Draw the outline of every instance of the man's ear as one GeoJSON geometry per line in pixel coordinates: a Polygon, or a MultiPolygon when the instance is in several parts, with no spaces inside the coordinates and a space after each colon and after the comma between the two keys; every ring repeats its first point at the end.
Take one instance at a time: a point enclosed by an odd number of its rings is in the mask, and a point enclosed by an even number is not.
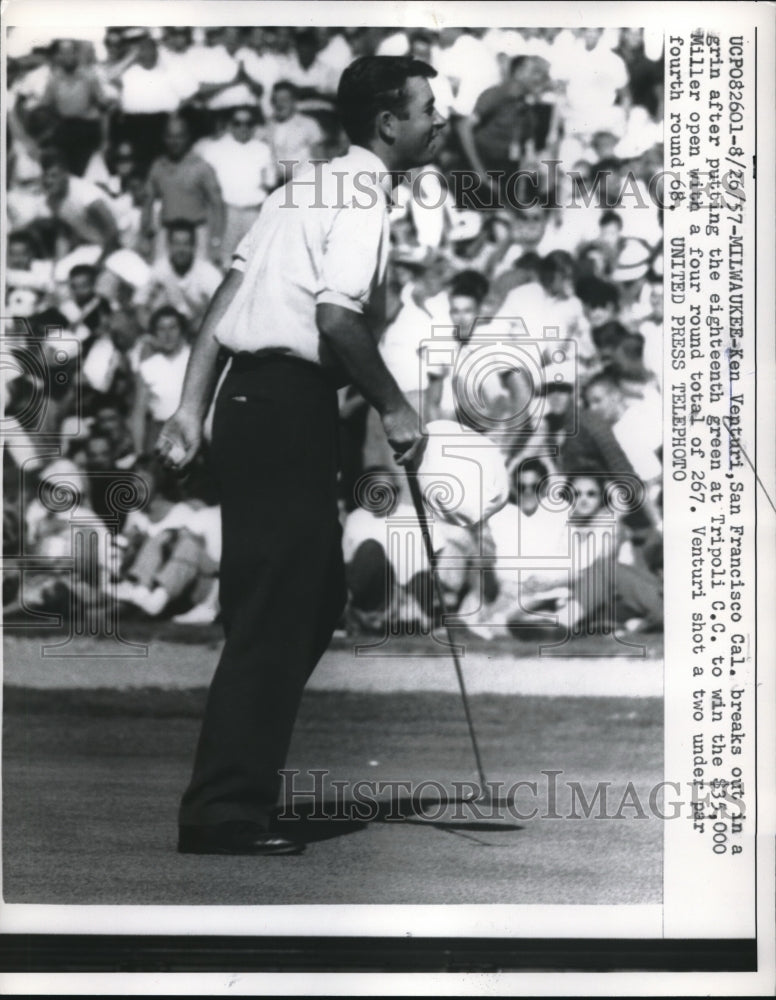
{"type": "Polygon", "coordinates": [[[387,141],[391,142],[395,139],[396,131],[396,117],[391,111],[383,110],[378,115],[376,119],[376,128],[378,136],[387,141]]]}

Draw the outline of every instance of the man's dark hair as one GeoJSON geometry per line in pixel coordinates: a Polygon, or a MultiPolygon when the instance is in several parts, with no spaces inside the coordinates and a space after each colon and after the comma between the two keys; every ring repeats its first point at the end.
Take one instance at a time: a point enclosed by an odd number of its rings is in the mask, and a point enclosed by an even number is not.
{"type": "Polygon", "coordinates": [[[13,243],[23,243],[30,251],[34,252],[35,248],[34,240],[28,231],[22,229],[18,229],[11,232],[8,236],[7,241],[9,245],[13,243]]]}
{"type": "Polygon", "coordinates": [[[541,261],[540,255],[533,251],[527,251],[513,262],[513,269],[519,269],[530,270],[538,273],[538,271],[541,261]]]}
{"type": "Polygon", "coordinates": [[[531,57],[528,55],[524,54],[522,55],[517,55],[511,60],[509,68],[509,75],[511,76],[527,62],[531,57]]]}
{"type": "Polygon", "coordinates": [[[470,269],[462,271],[453,278],[450,284],[450,295],[469,297],[481,303],[489,292],[489,283],[486,277],[478,271],[470,269]]]}
{"type": "Polygon", "coordinates": [[[512,476],[517,476],[525,472],[535,472],[543,478],[548,475],[548,467],[542,460],[536,457],[531,457],[515,464],[512,471],[512,476]]]}
{"type": "Polygon", "coordinates": [[[284,90],[289,92],[295,100],[297,96],[297,86],[290,81],[285,79],[281,79],[272,86],[272,94],[274,94],[278,91],[284,90]]]}
{"type": "Polygon", "coordinates": [[[586,305],[591,308],[613,306],[619,309],[620,299],[619,289],[613,284],[592,275],[578,279],[575,288],[576,296],[586,305]]]}
{"type": "Polygon", "coordinates": [[[612,210],[605,210],[602,214],[599,220],[599,228],[609,224],[614,223],[618,225],[621,230],[623,227],[623,221],[620,215],[616,212],[612,210]]]}
{"type": "Polygon", "coordinates": [[[176,309],[172,306],[168,305],[163,305],[155,310],[150,318],[149,327],[152,333],[155,332],[157,326],[160,320],[167,317],[173,317],[178,321],[181,331],[185,335],[187,331],[187,325],[185,317],[176,309]]]}
{"type": "Polygon", "coordinates": [[[169,239],[175,232],[187,232],[196,243],[196,226],[188,220],[184,219],[174,219],[164,225],[169,239]]]}
{"type": "Polygon", "coordinates": [[[628,329],[618,321],[614,320],[602,324],[591,331],[591,336],[598,351],[608,351],[615,348],[622,343],[624,339],[628,337],[629,333],[628,329]]]}
{"type": "Polygon", "coordinates": [[[64,155],[60,149],[56,148],[47,148],[41,152],[40,159],[41,168],[44,172],[55,166],[67,171],[67,164],[64,155]]]}
{"type": "Polygon", "coordinates": [[[573,274],[573,258],[568,252],[561,250],[556,250],[551,252],[541,259],[539,266],[539,279],[541,284],[546,288],[558,274],[573,274]]]}
{"type": "Polygon", "coordinates": [[[594,375],[586,382],[582,391],[582,396],[586,403],[589,390],[597,386],[603,386],[610,391],[622,392],[621,384],[619,379],[611,369],[606,369],[594,375]]]}
{"type": "Polygon", "coordinates": [[[97,269],[91,265],[85,264],[77,264],[68,272],[68,279],[83,277],[89,278],[92,282],[96,281],[97,275],[97,269]]]}
{"type": "Polygon", "coordinates": [[[375,133],[375,118],[379,112],[388,110],[400,118],[406,114],[407,92],[407,80],[413,77],[433,78],[437,75],[436,71],[426,63],[408,56],[362,56],[351,63],[342,73],[337,94],[337,107],[343,128],[351,142],[361,144],[368,142],[375,133]]]}

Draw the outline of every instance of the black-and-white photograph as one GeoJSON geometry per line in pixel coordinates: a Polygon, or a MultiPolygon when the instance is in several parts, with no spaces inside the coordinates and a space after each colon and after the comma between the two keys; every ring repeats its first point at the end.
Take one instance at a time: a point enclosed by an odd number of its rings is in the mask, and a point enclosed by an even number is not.
{"type": "MultiPolygon", "coordinates": [[[[4,906],[198,907],[207,934],[207,907],[330,907],[334,921],[350,907],[464,907],[470,933],[487,907],[535,907],[545,937],[576,934],[560,908],[579,907],[611,938],[633,917],[632,934],[661,935],[666,829],[742,808],[734,783],[712,804],[665,766],[664,564],[678,556],[664,540],[665,477],[699,506],[738,486],[684,471],[701,448],[696,416],[718,451],[744,439],[704,409],[716,402],[714,338],[736,330],[678,305],[697,268],[713,278],[722,260],[663,235],[686,175],[671,128],[674,41],[660,24],[594,17],[521,24],[519,9],[497,26],[431,25],[418,6],[417,24],[313,24],[276,4],[246,4],[243,23],[169,5],[175,24],[113,24],[123,5],[95,20],[5,27],[5,193],[3,360],[3,610],[2,891],[4,906]],[[682,371],[689,431],[678,444],[663,418],[682,371]],[[542,907],[556,907],[558,924],[542,923],[542,907]]],[[[685,542],[693,650],[740,641],[714,624],[736,601],[715,579],[715,545],[743,543],[729,517],[685,542]]],[[[697,742],[688,777],[710,781],[726,747],[697,742]]],[[[721,718],[738,689],[712,694],[707,673],[694,710],[721,718]]],[[[734,850],[737,812],[724,836],[734,850]]],[[[712,60],[715,34],[698,43],[712,60]]]]}

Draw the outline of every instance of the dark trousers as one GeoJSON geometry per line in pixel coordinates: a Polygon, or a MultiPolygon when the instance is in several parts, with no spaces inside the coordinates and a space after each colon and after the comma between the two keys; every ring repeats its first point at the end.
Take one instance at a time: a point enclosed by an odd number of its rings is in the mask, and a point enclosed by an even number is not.
{"type": "Polygon", "coordinates": [[[304,685],[330,640],[345,604],[345,586],[337,503],[337,396],[320,367],[290,358],[266,355],[260,361],[237,356],[219,394],[214,419],[212,454],[222,507],[223,548],[220,580],[222,616],[227,639],[208,696],[191,782],[183,797],[179,817],[181,824],[199,825],[246,819],[265,825],[281,791],[278,771],[284,765],[304,685]]]}
{"type": "Polygon", "coordinates": [[[100,119],[91,119],[68,117],[61,119],[57,128],[56,141],[64,156],[70,173],[81,177],[86,169],[93,154],[99,149],[102,142],[102,125],[100,119]]]}
{"type": "Polygon", "coordinates": [[[137,169],[143,175],[147,172],[151,164],[163,151],[163,135],[169,116],[165,113],[131,114],[119,112],[111,123],[111,142],[129,142],[133,147],[137,169]]]}

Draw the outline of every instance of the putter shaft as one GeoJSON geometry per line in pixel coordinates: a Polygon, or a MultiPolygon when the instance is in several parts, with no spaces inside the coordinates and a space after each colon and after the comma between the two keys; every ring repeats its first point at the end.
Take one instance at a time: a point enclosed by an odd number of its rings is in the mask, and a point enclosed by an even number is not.
{"type": "MultiPolygon", "coordinates": [[[[428,522],[428,516],[424,507],[416,472],[407,469],[407,474],[411,496],[420,527],[431,573],[433,598],[444,619],[444,601],[440,582],[438,577],[436,560],[428,522]]],[[[465,684],[456,646],[447,622],[443,621],[449,642],[459,687],[481,787],[481,794],[485,794],[487,787],[487,781],[474,728],[465,684]]]]}

